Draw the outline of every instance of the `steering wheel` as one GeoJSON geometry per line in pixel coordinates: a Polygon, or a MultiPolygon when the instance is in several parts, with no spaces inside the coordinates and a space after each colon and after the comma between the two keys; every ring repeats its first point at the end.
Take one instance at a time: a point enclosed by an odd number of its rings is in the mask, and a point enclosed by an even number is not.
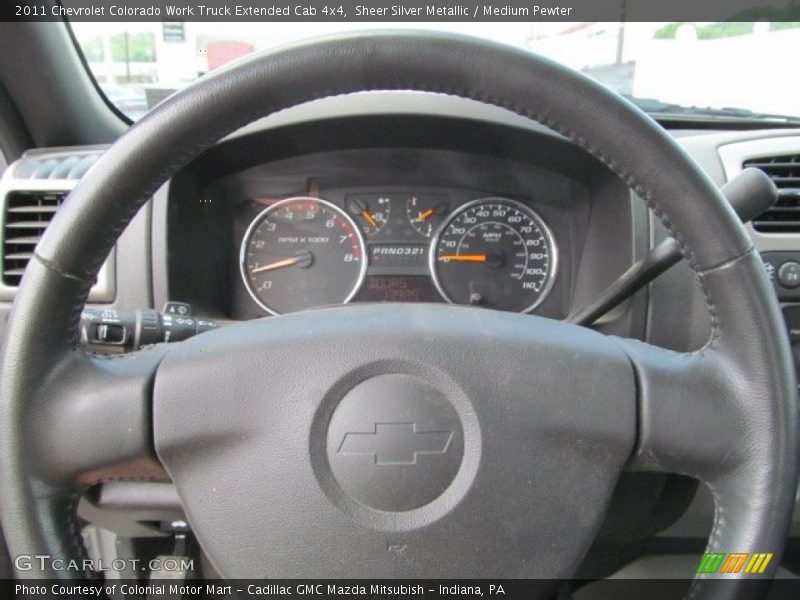
{"type": "MultiPolygon", "coordinates": [[[[215,567],[226,577],[570,578],[597,532],[623,466],[690,474],[709,486],[717,507],[707,551],[775,553],[763,574],[730,574],[736,580],[718,588],[708,575],[693,581],[693,595],[735,598],[757,596],[779,562],[795,501],[797,453],[794,367],[779,308],[752,242],[713,183],[655,122],[606,88],[554,62],[509,48],[458,36],[405,32],[385,32],[333,37],[261,54],[214,72],[161,104],[115,143],[75,188],[47,230],[22,281],[7,325],[2,363],[0,437],[2,522],[11,555],[38,554],[81,560],[84,552],[74,510],[82,490],[99,482],[120,479],[171,479],[176,485],[194,533],[215,567]],[[697,352],[677,353],[554,320],[469,307],[385,304],[334,307],[236,324],[185,341],[111,358],[87,355],[78,348],[78,318],[93,279],[123,228],[156,189],[208,146],[252,120],[307,101],[351,92],[401,89],[454,95],[502,107],[544,123],[602,161],[642,198],[670,231],[700,281],[712,322],[711,339],[697,352]]],[[[18,576],[71,577],[85,574],[53,570],[47,563],[18,576]]]]}

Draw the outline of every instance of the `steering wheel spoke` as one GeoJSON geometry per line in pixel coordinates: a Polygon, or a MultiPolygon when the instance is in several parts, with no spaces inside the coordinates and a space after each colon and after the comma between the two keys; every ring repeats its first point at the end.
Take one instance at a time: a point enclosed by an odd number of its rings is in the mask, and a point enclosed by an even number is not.
{"type": "MultiPolygon", "coordinates": [[[[753,250],[729,262],[699,273],[713,321],[712,339],[701,349],[690,353],[677,353],[627,339],[621,342],[633,364],[637,379],[639,410],[639,431],[634,466],[692,475],[708,487],[715,501],[715,517],[706,552],[777,552],[793,506],[796,481],[792,474],[795,457],[796,390],[790,354],[771,351],[776,342],[788,345],[781,315],[773,309],[774,297],[769,283],[761,274],[761,258],[753,250]],[[742,295],[730,294],[731,289],[748,290],[742,295]]],[[[716,589],[726,595],[743,591],[730,586],[716,589]]],[[[759,585],[753,581],[748,593],[758,594],[759,585]]],[[[705,586],[700,576],[694,587],[705,586]]],[[[745,577],[735,573],[726,576],[745,577]]]]}
{"type": "Polygon", "coordinates": [[[726,264],[704,271],[700,275],[712,314],[714,326],[711,340],[702,349],[689,353],[677,353],[627,339],[622,342],[637,372],[640,413],[638,456],[642,463],[692,474],[709,481],[749,469],[759,470],[785,451],[786,423],[795,421],[795,404],[786,400],[795,396],[790,356],[774,356],[768,345],[786,338],[785,328],[779,316],[771,313],[772,291],[768,283],[757,276],[761,265],[758,254],[750,252],[726,264]],[[725,292],[736,286],[745,286],[750,293],[731,300],[725,292]]]}
{"type": "Polygon", "coordinates": [[[633,464],[639,467],[708,478],[737,467],[747,455],[747,449],[742,443],[748,427],[747,415],[741,408],[737,398],[739,391],[727,375],[725,363],[717,352],[702,351],[687,353],[678,353],[634,340],[620,340],[636,371],[639,412],[639,429],[637,447],[633,464]]]}
{"type": "Polygon", "coordinates": [[[154,453],[152,439],[151,409],[153,382],[159,364],[168,351],[162,346],[129,354],[110,357],[83,354],[77,351],[67,352],[55,366],[32,402],[28,416],[32,442],[29,455],[38,476],[50,484],[83,487],[105,480],[134,479],[166,479],[166,475],[154,453]]]}

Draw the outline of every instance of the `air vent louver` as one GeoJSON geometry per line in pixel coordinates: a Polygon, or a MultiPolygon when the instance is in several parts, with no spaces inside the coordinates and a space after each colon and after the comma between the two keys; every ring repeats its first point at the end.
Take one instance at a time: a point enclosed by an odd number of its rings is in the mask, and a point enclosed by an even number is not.
{"type": "Polygon", "coordinates": [[[15,168],[14,177],[18,179],[33,179],[40,180],[53,179],[76,180],[80,179],[92,165],[96,162],[100,155],[96,153],[87,154],[74,154],[39,156],[33,156],[22,159],[15,168]]]}
{"type": "Polygon", "coordinates": [[[29,192],[12,192],[7,195],[4,226],[3,283],[8,286],[18,287],[25,268],[32,256],[35,247],[54,214],[66,196],[67,192],[29,192]]]}
{"type": "Polygon", "coordinates": [[[753,220],[753,226],[757,231],[765,233],[800,233],[800,154],[795,154],[746,160],[742,166],[761,169],[770,177],[779,189],[779,198],[777,203],[767,211],[753,220]]]}

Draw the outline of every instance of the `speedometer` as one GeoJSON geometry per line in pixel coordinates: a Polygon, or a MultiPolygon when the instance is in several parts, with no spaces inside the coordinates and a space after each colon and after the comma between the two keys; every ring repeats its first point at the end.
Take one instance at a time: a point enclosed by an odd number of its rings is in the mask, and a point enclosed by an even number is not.
{"type": "Polygon", "coordinates": [[[451,303],[481,306],[509,311],[527,312],[539,305],[550,291],[556,274],[556,246],[549,228],[537,213],[521,203],[503,198],[485,198],[468,203],[452,214],[442,225],[433,241],[429,255],[430,267],[435,284],[444,299],[451,303]]]}
{"type": "Polygon", "coordinates": [[[346,303],[355,295],[363,281],[367,265],[361,233],[351,218],[335,205],[321,199],[306,197],[297,197],[276,202],[261,212],[250,224],[243,239],[240,254],[241,274],[245,285],[253,300],[268,313],[276,314],[333,304],[346,303]]]}

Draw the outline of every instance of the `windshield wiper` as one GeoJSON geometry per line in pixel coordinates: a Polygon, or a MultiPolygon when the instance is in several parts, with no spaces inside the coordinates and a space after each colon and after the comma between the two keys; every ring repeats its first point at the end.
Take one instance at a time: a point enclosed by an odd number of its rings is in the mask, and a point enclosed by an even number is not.
{"type": "Polygon", "coordinates": [[[655,99],[634,97],[629,95],[624,95],[627,99],[652,116],[727,119],[749,121],[773,121],[785,123],[800,124],[800,117],[780,114],[761,113],[742,108],[728,107],[719,108],[690,106],[668,103],[655,99]]]}

